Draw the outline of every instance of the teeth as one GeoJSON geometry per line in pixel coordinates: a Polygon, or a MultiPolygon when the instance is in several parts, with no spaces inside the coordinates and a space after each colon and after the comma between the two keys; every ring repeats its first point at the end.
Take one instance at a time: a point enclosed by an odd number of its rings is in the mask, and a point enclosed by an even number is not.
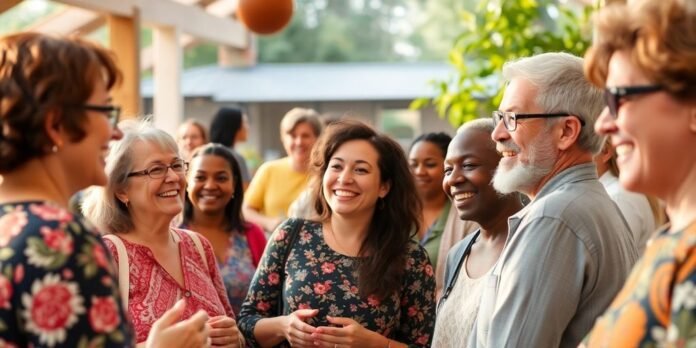
{"type": "Polygon", "coordinates": [[[475,194],[472,192],[467,192],[463,193],[459,193],[454,195],[454,199],[457,200],[463,200],[468,199],[474,196],[475,194]]]}
{"type": "Polygon", "coordinates": [[[615,149],[616,152],[618,156],[622,156],[627,154],[633,150],[633,146],[628,144],[621,144],[623,145],[618,145],[615,149]]]}
{"type": "Polygon", "coordinates": [[[512,151],[503,151],[502,154],[504,157],[512,157],[516,155],[516,152],[512,151]]]}
{"type": "Polygon", "coordinates": [[[178,194],[178,190],[171,190],[173,191],[169,191],[159,194],[158,195],[158,196],[163,197],[170,197],[177,196],[178,194]]]}
{"type": "Polygon", "coordinates": [[[352,192],[343,190],[335,190],[334,192],[336,196],[343,197],[352,197],[356,196],[356,194],[352,192]]]}

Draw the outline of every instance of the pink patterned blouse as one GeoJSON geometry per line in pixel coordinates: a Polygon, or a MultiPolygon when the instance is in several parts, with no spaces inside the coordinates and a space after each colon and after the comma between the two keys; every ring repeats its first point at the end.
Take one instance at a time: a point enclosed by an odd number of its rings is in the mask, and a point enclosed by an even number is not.
{"type": "MultiPolygon", "coordinates": [[[[179,249],[185,286],[183,287],[156,261],[151,250],[145,246],[129,242],[121,237],[126,249],[129,262],[129,293],[128,312],[135,328],[137,342],[145,341],[153,323],[159,318],[181,298],[186,297],[187,306],[182,319],[188,318],[200,309],[205,310],[210,317],[224,315],[234,318],[233,314],[217,265],[212,248],[208,240],[199,234],[207,261],[207,267],[193,241],[187,233],[177,229],[173,229],[179,238],[179,249]]],[[[116,248],[111,241],[104,239],[106,245],[118,264],[118,258],[116,248]]]]}

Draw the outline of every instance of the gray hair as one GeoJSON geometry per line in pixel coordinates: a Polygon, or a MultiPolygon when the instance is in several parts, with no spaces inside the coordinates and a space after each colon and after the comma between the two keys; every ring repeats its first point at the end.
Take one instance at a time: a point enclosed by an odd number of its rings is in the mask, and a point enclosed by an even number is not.
{"type": "Polygon", "coordinates": [[[594,132],[594,124],[605,105],[601,90],[595,87],[585,78],[583,68],[583,59],[566,53],[555,52],[557,53],[545,53],[506,63],[503,68],[503,77],[507,83],[515,78],[521,78],[530,82],[538,88],[538,93],[535,103],[546,112],[567,112],[580,118],[585,122],[577,141],[579,147],[594,154],[599,151],[604,140],[594,132]]]}
{"type": "Polygon", "coordinates": [[[105,169],[108,180],[106,187],[92,187],[87,190],[82,205],[82,212],[87,219],[94,224],[104,233],[124,233],[134,229],[134,225],[127,205],[116,197],[116,193],[128,187],[128,174],[133,171],[133,149],[136,143],[147,142],[157,145],[162,149],[170,150],[175,153],[180,154],[175,139],[165,131],[155,128],[148,118],[140,120],[127,120],[118,124],[124,134],[123,138],[110,144],[109,154],[106,158],[106,165],[105,169]]]}
{"type": "Polygon", "coordinates": [[[305,123],[309,124],[317,137],[321,134],[323,128],[322,121],[319,114],[313,109],[295,107],[286,113],[280,123],[280,127],[281,139],[284,134],[292,132],[300,123],[305,123]]]}

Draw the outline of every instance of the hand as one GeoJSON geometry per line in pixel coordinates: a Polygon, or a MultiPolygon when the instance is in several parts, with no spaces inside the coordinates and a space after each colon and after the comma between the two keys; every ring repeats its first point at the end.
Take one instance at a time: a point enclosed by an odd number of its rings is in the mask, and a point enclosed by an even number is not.
{"type": "Polygon", "coordinates": [[[225,316],[217,316],[209,319],[208,324],[211,328],[210,333],[211,343],[213,347],[225,347],[244,348],[243,339],[237,327],[235,319],[225,316]]]}
{"type": "Polygon", "coordinates": [[[286,316],[285,337],[292,347],[314,347],[312,338],[311,336],[316,329],[312,326],[307,324],[306,320],[317,315],[319,310],[313,309],[300,309],[302,310],[297,310],[286,316]]]}
{"type": "Polygon", "coordinates": [[[328,327],[326,326],[318,327],[312,335],[313,342],[316,347],[337,348],[335,347],[346,348],[358,347],[361,348],[374,346],[387,347],[390,341],[383,336],[367,329],[354,320],[349,318],[327,316],[327,320],[331,323],[340,327],[328,327]]]}
{"type": "Polygon", "coordinates": [[[179,321],[185,309],[185,300],[179,300],[173,307],[163,314],[161,318],[154,323],[149,333],[146,343],[146,348],[161,348],[177,347],[184,348],[197,348],[209,346],[209,328],[206,322],[209,316],[203,311],[199,311],[192,316],[188,320],[179,321]]]}

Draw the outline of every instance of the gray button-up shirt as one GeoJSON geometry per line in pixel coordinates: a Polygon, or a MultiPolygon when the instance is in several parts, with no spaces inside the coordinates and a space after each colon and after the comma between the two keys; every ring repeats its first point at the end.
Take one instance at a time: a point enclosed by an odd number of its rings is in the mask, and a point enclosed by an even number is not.
{"type": "Polygon", "coordinates": [[[638,256],[634,239],[619,210],[597,179],[595,166],[590,162],[568,168],[551,179],[528,206],[509,218],[509,235],[503,252],[486,282],[476,323],[470,336],[468,347],[520,347],[525,348],[576,347],[592,327],[595,320],[609,305],[622,286],[638,256]]]}

